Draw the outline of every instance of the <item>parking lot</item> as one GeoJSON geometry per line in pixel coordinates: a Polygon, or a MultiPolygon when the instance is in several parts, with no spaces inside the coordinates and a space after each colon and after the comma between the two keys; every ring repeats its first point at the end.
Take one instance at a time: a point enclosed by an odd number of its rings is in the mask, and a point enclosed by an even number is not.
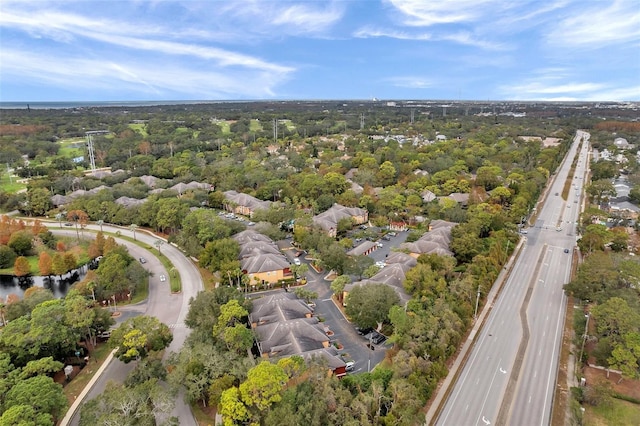
{"type": "MultiPolygon", "coordinates": [[[[332,332],[331,342],[339,343],[343,347],[339,351],[344,361],[349,363],[349,373],[355,373],[366,372],[382,361],[387,349],[391,346],[386,337],[372,330],[366,330],[366,333],[359,332],[354,325],[347,320],[331,298],[330,282],[323,279],[328,271],[317,273],[310,267],[307,276],[308,282],[305,288],[318,294],[318,299],[314,300],[315,305],[314,312],[316,316],[321,317],[332,332]]],[[[391,251],[396,248],[406,240],[408,232],[401,232],[387,233],[389,239],[375,238],[370,238],[374,241],[379,241],[382,246],[373,251],[369,256],[382,267],[391,251]]],[[[279,246],[292,264],[297,264],[297,261],[308,264],[309,260],[305,258],[306,253],[300,251],[291,246],[291,239],[278,242],[279,246]]],[[[379,228],[368,228],[369,233],[380,236],[383,231],[379,228]]],[[[359,229],[353,232],[354,235],[363,230],[359,229]]],[[[351,277],[355,281],[358,277],[351,277]]]]}

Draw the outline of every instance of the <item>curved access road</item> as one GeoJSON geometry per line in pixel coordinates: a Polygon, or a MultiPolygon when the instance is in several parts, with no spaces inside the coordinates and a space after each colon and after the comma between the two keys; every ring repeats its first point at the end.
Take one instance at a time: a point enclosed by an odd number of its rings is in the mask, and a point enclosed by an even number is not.
{"type": "MultiPolygon", "coordinates": [[[[155,317],[170,327],[173,332],[173,341],[165,353],[165,357],[172,352],[178,352],[182,346],[190,331],[184,324],[184,320],[188,312],[190,299],[195,297],[203,288],[202,278],[196,266],[180,250],[163,240],[150,233],[137,229],[135,233],[136,240],[146,244],[151,248],[155,248],[158,241],[162,241],[160,248],[161,253],[169,259],[180,276],[182,285],[182,293],[175,294],[171,293],[168,281],[162,282],[158,279],[160,274],[168,274],[161,262],[148,250],[126,240],[116,238],[118,243],[126,246],[131,255],[137,258],[143,257],[148,261],[143,265],[153,274],[150,278],[148,301],[127,309],[142,314],[155,317]]],[[[102,393],[109,381],[123,381],[128,373],[133,367],[129,364],[125,364],[114,358],[95,382],[85,399],[89,400],[102,393]]],[[[177,416],[180,425],[193,426],[197,425],[189,406],[183,402],[183,398],[178,398],[172,416],[177,416]]],[[[122,235],[133,238],[134,234],[129,228],[124,228],[108,225],[88,225],[85,229],[114,233],[118,232],[122,235]]],[[[75,231],[68,228],[60,228],[58,223],[47,222],[46,225],[53,231],[68,233],[72,231],[75,236],[75,231]]],[[[77,425],[79,421],[79,411],[75,411],[69,422],[64,424],[77,425]]]]}

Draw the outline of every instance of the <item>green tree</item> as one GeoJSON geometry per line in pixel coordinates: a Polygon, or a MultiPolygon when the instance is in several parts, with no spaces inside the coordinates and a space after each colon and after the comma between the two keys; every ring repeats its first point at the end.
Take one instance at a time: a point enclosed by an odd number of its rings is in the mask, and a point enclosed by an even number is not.
{"type": "Polygon", "coordinates": [[[20,375],[22,379],[26,379],[30,377],[41,375],[47,375],[55,373],[62,370],[64,366],[63,362],[56,361],[50,356],[41,359],[30,361],[21,369],[20,375]]]}
{"type": "Polygon", "coordinates": [[[12,233],[9,239],[8,244],[18,256],[28,256],[33,246],[33,235],[29,231],[23,230],[12,233]]]}
{"type": "Polygon", "coordinates": [[[65,298],[65,322],[74,329],[76,333],[84,335],[86,341],[91,343],[94,347],[96,345],[95,336],[92,330],[96,316],[96,312],[92,307],[93,302],[88,301],[85,297],[81,295],[76,291],[72,291],[65,298]]]}
{"type": "Polygon", "coordinates": [[[110,347],[117,348],[116,357],[126,363],[144,358],[152,351],[159,351],[167,347],[171,342],[173,338],[171,331],[168,326],[162,323],[154,317],[144,316],[138,316],[127,320],[111,333],[109,341],[110,347]]]}
{"type": "Polygon", "coordinates": [[[124,291],[129,287],[129,281],[126,273],[128,265],[127,259],[117,252],[113,252],[106,255],[101,261],[97,270],[97,280],[103,296],[107,298],[124,291]]]}
{"type": "MultiPolygon", "coordinates": [[[[79,426],[108,425],[137,426],[156,425],[156,417],[167,418],[173,409],[175,397],[169,393],[158,383],[157,379],[152,379],[135,386],[124,386],[111,382],[107,386],[103,393],[82,405],[79,426]]],[[[171,418],[167,424],[173,424],[171,418]]]]}
{"type": "Polygon", "coordinates": [[[220,307],[220,314],[214,327],[213,330],[214,335],[219,335],[224,332],[226,327],[232,327],[241,322],[242,319],[248,316],[248,310],[241,306],[237,299],[232,299],[220,307]]]}
{"type": "Polygon", "coordinates": [[[61,277],[68,271],[63,254],[61,253],[57,252],[53,254],[52,263],[52,272],[57,275],[61,277]]]}
{"type": "Polygon", "coordinates": [[[222,392],[220,399],[220,406],[219,404],[220,414],[223,416],[224,426],[233,426],[239,423],[242,423],[246,421],[250,418],[250,414],[246,405],[242,402],[240,392],[237,387],[232,387],[222,392]]]}
{"type": "Polygon", "coordinates": [[[242,401],[248,406],[252,406],[261,412],[266,411],[272,404],[281,400],[281,393],[288,378],[287,375],[281,367],[268,361],[264,361],[248,371],[246,381],[241,384],[239,388],[242,401]]]}
{"type": "Polygon", "coordinates": [[[342,301],[343,293],[345,286],[351,282],[351,278],[347,275],[341,275],[334,279],[331,283],[330,288],[340,301],[342,301]]]}
{"type": "Polygon", "coordinates": [[[189,210],[188,206],[180,200],[176,198],[165,198],[158,200],[158,210],[156,216],[156,227],[164,232],[174,232],[180,228],[181,221],[187,214],[189,210]]]}
{"type": "Polygon", "coordinates": [[[208,242],[203,250],[199,259],[199,262],[201,266],[206,268],[213,272],[219,271],[224,264],[230,262],[237,261],[240,251],[237,241],[230,238],[225,238],[216,241],[208,242]]]}
{"type": "Polygon", "coordinates": [[[37,414],[48,414],[53,422],[57,421],[67,406],[67,400],[63,393],[61,385],[56,383],[49,377],[41,375],[18,381],[7,393],[5,404],[6,409],[16,406],[31,406],[37,414]]]}
{"type": "Polygon", "coordinates": [[[608,361],[610,366],[615,369],[619,369],[622,373],[622,375],[630,379],[636,379],[640,378],[640,334],[639,330],[634,332],[630,332],[623,335],[620,343],[615,346],[608,361]]]}
{"type": "Polygon", "coordinates": [[[400,299],[396,292],[390,287],[384,284],[369,284],[354,287],[348,294],[345,302],[347,315],[361,328],[380,327],[383,322],[388,320],[391,306],[400,304],[400,299]]]}
{"type": "Polygon", "coordinates": [[[5,410],[0,418],[0,426],[53,426],[54,423],[50,415],[46,413],[39,413],[31,405],[15,405],[5,410]]]}
{"type": "Polygon", "coordinates": [[[8,268],[13,266],[17,256],[14,250],[9,247],[10,246],[4,245],[0,245],[0,268],[8,268]]]}
{"type": "Polygon", "coordinates": [[[607,336],[613,339],[614,344],[621,343],[622,337],[629,333],[640,331],[640,313],[629,306],[625,299],[617,297],[612,297],[605,302],[594,307],[591,312],[596,324],[598,335],[603,337],[607,336]]]}
{"type": "Polygon", "coordinates": [[[52,208],[51,199],[51,195],[50,191],[46,188],[36,187],[30,187],[27,191],[27,208],[30,215],[35,216],[43,216],[52,208]]]}
{"type": "Polygon", "coordinates": [[[254,336],[252,331],[242,324],[236,324],[225,328],[222,333],[222,340],[226,343],[229,350],[239,353],[244,353],[252,347],[254,340],[254,336]]]}

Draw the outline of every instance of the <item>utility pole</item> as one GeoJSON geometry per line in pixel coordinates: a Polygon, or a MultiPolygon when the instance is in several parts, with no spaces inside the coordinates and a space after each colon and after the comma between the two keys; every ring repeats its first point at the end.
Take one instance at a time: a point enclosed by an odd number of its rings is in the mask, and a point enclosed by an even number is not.
{"type": "Polygon", "coordinates": [[[478,319],[477,318],[477,313],[479,302],[480,295],[481,293],[479,289],[478,289],[477,293],[477,297],[475,306],[474,315],[474,320],[478,319]]]}

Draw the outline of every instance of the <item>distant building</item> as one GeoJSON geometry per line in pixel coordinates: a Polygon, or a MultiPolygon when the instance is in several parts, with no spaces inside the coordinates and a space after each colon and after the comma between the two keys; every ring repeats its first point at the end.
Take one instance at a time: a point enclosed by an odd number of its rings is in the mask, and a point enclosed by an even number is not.
{"type": "Polygon", "coordinates": [[[269,209],[272,203],[269,201],[260,200],[248,194],[243,193],[239,193],[236,191],[230,190],[224,192],[225,200],[225,209],[234,213],[250,217],[252,217],[253,213],[258,210],[265,210],[269,209]]]}

